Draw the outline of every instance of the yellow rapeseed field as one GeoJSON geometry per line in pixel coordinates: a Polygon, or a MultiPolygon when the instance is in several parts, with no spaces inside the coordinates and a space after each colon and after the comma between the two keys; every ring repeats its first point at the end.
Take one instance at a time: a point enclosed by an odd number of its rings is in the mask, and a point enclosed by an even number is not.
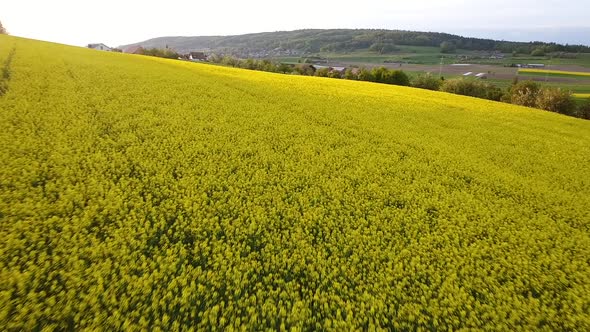
{"type": "Polygon", "coordinates": [[[521,73],[546,74],[563,75],[584,76],[590,76],[590,72],[567,71],[558,70],[538,69],[537,69],[530,68],[526,69],[519,69],[518,72],[521,73]]]}
{"type": "Polygon", "coordinates": [[[0,35],[0,60],[4,90],[0,99],[0,330],[205,331],[445,331],[449,330],[542,331],[590,331],[590,122],[549,112],[437,92],[370,83],[264,73],[208,65],[96,51],[0,35]]]}
{"type": "Polygon", "coordinates": [[[590,93],[574,93],[573,95],[574,97],[583,98],[590,98],[590,93]]]}

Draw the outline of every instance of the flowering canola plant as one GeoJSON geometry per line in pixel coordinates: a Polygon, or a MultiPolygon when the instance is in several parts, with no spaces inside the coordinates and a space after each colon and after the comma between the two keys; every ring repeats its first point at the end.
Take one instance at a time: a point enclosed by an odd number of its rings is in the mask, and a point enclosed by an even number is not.
{"type": "Polygon", "coordinates": [[[95,51],[0,35],[0,62],[10,73],[6,92],[0,99],[0,330],[215,331],[473,330],[590,330],[590,122],[547,112],[437,92],[363,82],[273,74],[178,61],[95,51]]]}
{"type": "Polygon", "coordinates": [[[539,69],[533,69],[527,68],[529,69],[519,69],[518,72],[524,74],[528,73],[547,74],[570,75],[575,76],[590,76],[590,72],[568,71],[559,70],[539,69]]]}

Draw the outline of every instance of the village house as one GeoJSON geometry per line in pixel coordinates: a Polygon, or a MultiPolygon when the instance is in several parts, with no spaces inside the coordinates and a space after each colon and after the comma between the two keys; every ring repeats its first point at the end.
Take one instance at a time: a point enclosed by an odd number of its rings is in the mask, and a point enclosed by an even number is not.
{"type": "Polygon", "coordinates": [[[330,71],[333,72],[339,72],[340,74],[344,74],[346,70],[346,67],[331,67],[330,71]]]}
{"type": "Polygon", "coordinates": [[[314,65],[309,66],[315,71],[322,69],[327,69],[329,73],[330,72],[339,72],[340,74],[344,74],[346,70],[346,67],[335,67],[319,65],[314,64],[314,65]]]}
{"type": "Polygon", "coordinates": [[[109,47],[102,43],[98,43],[94,44],[89,44],[88,43],[87,48],[92,49],[106,51],[113,51],[113,49],[109,47]]]}
{"type": "Polygon", "coordinates": [[[188,59],[194,61],[205,61],[207,60],[207,56],[202,52],[190,52],[188,56],[188,59]]]}

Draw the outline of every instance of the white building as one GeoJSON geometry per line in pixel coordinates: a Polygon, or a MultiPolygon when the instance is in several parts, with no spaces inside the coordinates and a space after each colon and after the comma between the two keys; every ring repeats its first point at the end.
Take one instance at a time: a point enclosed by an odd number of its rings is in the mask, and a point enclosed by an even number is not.
{"type": "Polygon", "coordinates": [[[95,44],[88,44],[88,46],[87,47],[91,49],[106,51],[112,51],[112,48],[109,47],[102,43],[99,43],[95,44]]]}

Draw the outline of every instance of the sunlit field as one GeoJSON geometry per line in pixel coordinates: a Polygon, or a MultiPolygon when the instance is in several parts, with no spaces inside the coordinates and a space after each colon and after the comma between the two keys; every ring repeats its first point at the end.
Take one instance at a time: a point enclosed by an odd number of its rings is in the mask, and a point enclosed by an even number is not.
{"type": "Polygon", "coordinates": [[[70,330],[299,331],[397,330],[402,331],[493,330],[588,331],[590,323],[590,122],[539,110],[437,92],[372,83],[268,73],[89,50],[0,35],[3,92],[0,101],[0,331],[70,330]]]}
{"type": "Polygon", "coordinates": [[[521,74],[540,74],[545,75],[566,76],[571,76],[590,77],[590,72],[570,71],[553,70],[539,69],[520,69],[517,71],[521,74]]]}

